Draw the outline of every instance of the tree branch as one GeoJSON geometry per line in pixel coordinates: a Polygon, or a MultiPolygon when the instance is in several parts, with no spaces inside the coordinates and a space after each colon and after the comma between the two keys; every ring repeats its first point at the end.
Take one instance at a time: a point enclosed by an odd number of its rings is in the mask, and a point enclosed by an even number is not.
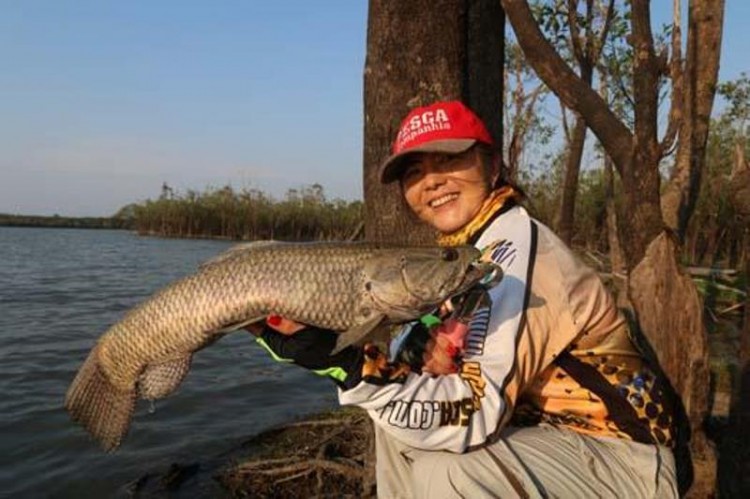
{"type": "Polygon", "coordinates": [[[621,175],[630,163],[633,141],[632,133],[609,108],[606,102],[589,86],[584,83],[571,69],[542,34],[527,2],[523,0],[500,0],[515,33],[518,41],[531,65],[542,80],[558,97],[565,106],[578,112],[586,121],[588,126],[598,138],[614,162],[621,175]]]}
{"type": "Polygon", "coordinates": [[[579,65],[583,65],[587,55],[581,45],[581,38],[577,18],[577,10],[578,0],[568,0],[567,16],[570,32],[571,43],[573,54],[579,65]]]}
{"type": "Polygon", "coordinates": [[[631,96],[630,91],[626,85],[623,77],[622,70],[618,62],[621,57],[617,52],[617,48],[613,46],[613,52],[615,53],[614,60],[615,64],[611,67],[614,79],[613,80],[619,91],[631,109],[635,108],[634,98],[631,96]]]}
{"type": "Polygon", "coordinates": [[[596,48],[596,52],[597,53],[593,54],[592,61],[598,61],[600,56],[602,52],[607,39],[614,15],[614,0],[610,0],[610,1],[604,16],[604,22],[602,30],[599,37],[598,44],[596,48]]]}
{"type": "Polygon", "coordinates": [[[684,104],[683,99],[683,70],[681,24],[681,0],[674,0],[673,5],[672,56],[670,63],[670,75],[672,90],[671,101],[667,128],[659,146],[661,158],[667,155],[671,152],[682,120],[684,104]]]}
{"type": "Polygon", "coordinates": [[[586,0],[586,33],[585,56],[592,65],[596,59],[595,56],[595,52],[594,41],[596,38],[593,27],[594,9],[593,0],[586,0]]]}

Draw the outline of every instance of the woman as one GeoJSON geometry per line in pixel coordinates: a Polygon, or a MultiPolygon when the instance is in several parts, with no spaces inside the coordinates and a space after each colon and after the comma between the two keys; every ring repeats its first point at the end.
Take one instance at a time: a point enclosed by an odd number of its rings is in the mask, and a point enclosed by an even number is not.
{"type": "Polygon", "coordinates": [[[392,344],[391,361],[371,346],[351,347],[334,356],[326,356],[334,342],[333,335],[273,317],[258,339],[271,350],[311,369],[341,368],[338,379],[340,403],[368,409],[376,428],[378,497],[676,497],[677,489],[671,443],[673,435],[671,410],[664,401],[666,389],[633,346],[626,321],[594,272],[582,264],[556,236],[518,205],[519,191],[502,181],[499,156],[493,153],[492,140],[480,119],[462,103],[453,101],[415,109],[403,120],[391,155],[380,168],[384,183],[398,182],[404,200],[417,217],[440,232],[440,245],[472,244],[503,269],[503,279],[476,299],[443,308],[441,321],[432,318],[418,323],[392,344]],[[431,340],[420,350],[410,338],[429,331],[431,340]]]}

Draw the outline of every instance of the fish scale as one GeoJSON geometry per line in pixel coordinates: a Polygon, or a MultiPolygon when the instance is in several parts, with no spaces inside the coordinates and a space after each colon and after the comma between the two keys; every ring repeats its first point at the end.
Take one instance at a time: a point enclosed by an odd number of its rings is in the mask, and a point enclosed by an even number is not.
{"type": "Polygon", "coordinates": [[[392,246],[361,243],[288,243],[260,242],[237,246],[204,264],[194,273],[167,286],[129,311],[100,337],[79,370],[66,395],[65,405],[73,420],[79,422],[107,451],[117,448],[128,431],[137,398],[158,399],[173,393],[189,371],[192,355],[230,331],[273,313],[301,322],[340,333],[337,349],[360,340],[376,329],[418,318],[452,296],[465,291],[497,268],[489,264],[476,262],[480,252],[469,245],[453,248],[392,246]]]}

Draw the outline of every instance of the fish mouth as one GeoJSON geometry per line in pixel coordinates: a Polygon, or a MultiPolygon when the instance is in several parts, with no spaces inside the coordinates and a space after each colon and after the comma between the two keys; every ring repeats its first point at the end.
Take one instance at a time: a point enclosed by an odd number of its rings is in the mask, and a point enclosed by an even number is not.
{"type": "Polygon", "coordinates": [[[456,294],[460,294],[479,283],[487,287],[491,287],[499,283],[503,276],[502,269],[496,264],[489,262],[472,262],[465,273],[463,278],[456,289],[456,294]]]}

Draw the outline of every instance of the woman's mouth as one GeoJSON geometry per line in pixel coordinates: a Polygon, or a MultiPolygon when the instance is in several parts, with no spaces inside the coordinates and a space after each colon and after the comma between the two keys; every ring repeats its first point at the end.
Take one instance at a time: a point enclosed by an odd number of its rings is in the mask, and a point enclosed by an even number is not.
{"type": "Polygon", "coordinates": [[[439,197],[428,202],[429,206],[434,209],[444,205],[454,200],[458,197],[458,193],[451,193],[439,197]]]}

